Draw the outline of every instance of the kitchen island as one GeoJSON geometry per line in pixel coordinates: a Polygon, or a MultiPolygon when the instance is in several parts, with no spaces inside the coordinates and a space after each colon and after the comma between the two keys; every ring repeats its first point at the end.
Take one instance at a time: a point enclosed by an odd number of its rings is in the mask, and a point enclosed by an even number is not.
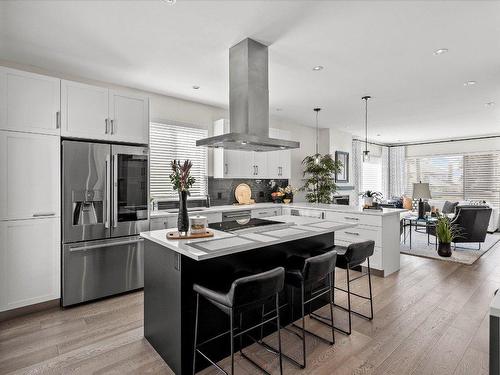
{"type": "MultiPolygon", "coordinates": [[[[288,215],[271,217],[276,223],[272,225],[234,232],[226,232],[214,230],[214,237],[208,239],[186,240],[167,240],[166,236],[170,229],[141,233],[145,241],[144,262],[144,334],[146,338],[176,374],[192,374],[192,364],[194,323],[194,294],[192,290],[193,283],[198,282],[209,286],[226,285],[228,281],[250,273],[256,273],[284,265],[287,257],[291,255],[299,255],[308,256],[313,251],[329,248],[334,244],[334,235],[336,231],[354,228],[357,224],[288,215]]],[[[200,309],[200,338],[214,336],[227,330],[227,318],[211,304],[203,303],[200,309]]],[[[222,338],[208,349],[209,354],[216,360],[223,358],[229,354],[229,340],[222,338]]],[[[256,313],[244,318],[259,320],[260,316],[256,313]]],[[[271,333],[276,328],[270,325],[265,332],[271,333]]],[[[283,323],[287,323],[288,314],[284,314],[283,323]]],[[[318,300],[317,308],[326,302],[318,300]]],[[[206,366],[206,361],[199,361],[200,366],[206,366]]],[[[244,346],[250,343],[244,342],[244,346]]]]}

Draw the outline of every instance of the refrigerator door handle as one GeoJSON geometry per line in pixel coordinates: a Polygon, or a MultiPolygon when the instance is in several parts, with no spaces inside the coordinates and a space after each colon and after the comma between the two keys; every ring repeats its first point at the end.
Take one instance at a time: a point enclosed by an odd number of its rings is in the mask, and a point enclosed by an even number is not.
{"type": "Polygon", "coordinates": [[[113,160],[113,226],[115,229],[118,225],[118,155],[114,155],[112,156],[113,160]]]}
{"type": "Polygon", "coordinates": [[[110,192],[111,170],[109,153],[106,157],[105,163],[106,169],[106,178],[104,186],[105,186],[105,197],[104,224],[105,228],[109,228],[110,226],[110,204],[111,196],[110,192]]]}

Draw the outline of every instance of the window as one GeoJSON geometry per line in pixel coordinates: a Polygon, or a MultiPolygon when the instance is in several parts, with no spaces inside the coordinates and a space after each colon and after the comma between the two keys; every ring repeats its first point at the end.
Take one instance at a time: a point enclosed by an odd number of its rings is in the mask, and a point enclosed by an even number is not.
{"type": "Polygon", "coordinates": [[[484,200],[491,203],[496,206],[500,206],[500,153],[497,152],[482,154],[472,154],[464,156],[464,195],[467,200],[484,200]]]}
{"type": "Polygon", "coordinates": [[[435,156],[410,158],[406,159],[407,179],[406,195],[411,197],[413,193],[413,183],[420,182],[428,182],[430,186],[431,195],[433,199],[457,201],[464,199],[464,186],[463,182],[464,170],[464,157],[461,155],[439,155],[435,156]]]}
{"type": "Polygon", "coordinates": [[[372,156],[369,162],[362,162],[362,191],[366,191],[369,190],[373,191],[382,192],[383,191],[382,172],[382,167],[381,158],[372,156]]]}
{"type": "Polygon", "coordinates": [[[207,137],[207,131],[203,129],[191,128],[191,127],[159,123],[150,123],[150,193],[151,197],[164,199],[173,198],[178,199],[178,191],[174,191],[170,182],[169,175],[171,173],[170,164],[173,159],[184,160],[188,159],[192,161],[193,165],[191,172],[196,181],[190,191],[192,197],[205,197],[207,193],[207,147],[196,147],[196,140],[207,137]]]}

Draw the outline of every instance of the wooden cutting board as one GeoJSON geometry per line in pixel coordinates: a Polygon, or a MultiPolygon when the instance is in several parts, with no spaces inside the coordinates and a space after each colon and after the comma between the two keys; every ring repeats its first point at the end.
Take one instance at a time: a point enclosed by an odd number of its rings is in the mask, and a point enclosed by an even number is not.
{"type": "Polygon", "coordinates": [[[214,232],[210,230],[206,230],[204,233],[200,233],[192,234],[194,233],[189,233],[186,235],[181,235],[178,231],[172,232],[167,233],[167,234],[166,238],[169,239],[173,240],[190,239],[192,239],[214,237],[214,232]]]}
{"type": "Polygon", "coordinates": [[[251,202],[251,189],[248,184],[242,183],[236,187],[235,192],[235,197],[238,203],[241,204],[250,204],[251,202]]]}

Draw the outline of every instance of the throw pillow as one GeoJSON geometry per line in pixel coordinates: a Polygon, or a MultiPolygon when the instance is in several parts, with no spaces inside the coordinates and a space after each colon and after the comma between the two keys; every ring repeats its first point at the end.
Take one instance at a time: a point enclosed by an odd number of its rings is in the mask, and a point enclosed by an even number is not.
{"type": "Polygon", "coordinates": [[[459,202],[454,202],[446,201],[443,206],[442,211],[443,214],[449,214],[454,213],[457,206],[459,202]]]}

